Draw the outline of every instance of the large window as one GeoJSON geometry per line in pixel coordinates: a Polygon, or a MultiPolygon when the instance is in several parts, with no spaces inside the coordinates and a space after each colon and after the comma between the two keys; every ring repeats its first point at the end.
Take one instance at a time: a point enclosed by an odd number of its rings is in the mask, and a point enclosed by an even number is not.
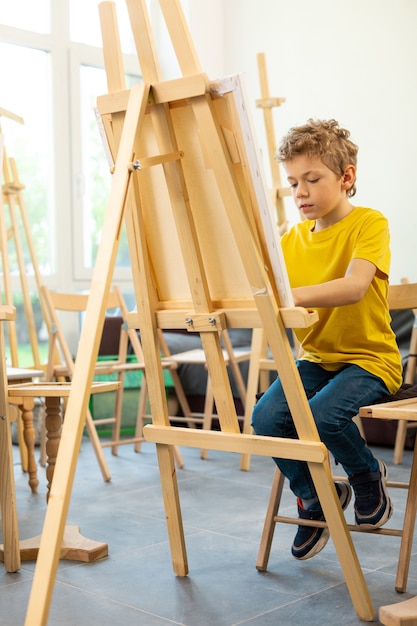
{"type": "Polygon", "coordinates": [[[9,2],[5,1],[0,3],[0,23],[6,25],[38,33],[46,33],[50,32],[50,4],[51,0],[14,0],[9,2]]]}
{"type": "MultiPolygon", "coordinates": [[[[99,18],[98,0],[71,0],[70,5],[70,38],[72,41],[97,47],[102,47],[102,39],[99,18]]],[[[126,54],[134,54],[135,51],[127,8],[125,0],[116,0],[115,4],[117,17],[118,28],[121,42],[122,52],[126,54]]]]}
{"type": "MultiPolygon", "coordinates": [[[[80,291],[89,288],[106,211],[111,183],[111,173],[94,111],[97,96],[108,92],[104,69],[98,0],[1,0],[0,7],[0,120],[7,156],[14,157],[20,181],[24,185],[23,196],[38,268],[43,281],[53,289],[80,291]],[[1,111],[12,113],[15,119],[2,115],[1,111]]],[[[125,0],[115,0],[118,25],[128,88],[141,80],[138,62],[125,0]]],[[[166,32],[157,2],[153,0],[149,3],[153,33],[156,37],[164,78],[175,76],[166,32]]],[[[129,253],[125,233],[122,232],[114,276],[128,298],[132,291],[129,253]]],[[[25,244],[25,280],[29,281],[39,340],[47,338],[42,328],[37,285],[28,249],[25,244]]],[[[10,273],[13,286],[13,299],[21,316],[23,310],[21,285],[15,250],[10,244],[10,273]]],[[[28,341],[25,335],[19,338],[19,347],[28,341]]],[[[30,365],[30,358],[18,365],[30,365]]],[[[26,325],[19,322],[19,333],[26,325]]],[[[189,0],[182,0],[185,8],[189,0]]]]}
{"type": "MultiPolygon", "coordinates": [[[[74,213],[75,232],[82,233],[82,248],[75,259],[75,272],[77,278],[83,278],[90,274],[95,261],[108,202],[111,183],[110,169],[113,164],[107,158],[106,136],[96,115],[96,97],[107,92],[105,71],[101,68],[76,62],[74,70],[79,81],[80,95],[80,142],[74,142],[74,172],[75,176],[74,205],[76,209],[74,213]]],[[[131,277],[129,252],[125,228],[121,234],[116,262],[116,275],[121,279],[131,277]]],[[[137,74],[126,76],[128,87],[141,79],[137,74]]]]}
{"type": "Polygon", "coordinates": [[[53,187],[54,173],[52,154],[51,101],[50,55],[45,52],[28,48],[0,43],[0,59],[13,59],[11,63],[2,63],[2,87],[9,87],[2,92],[0,105],[5,111],[1,123],[9,169],[10,158],[14,158],[19,179],[25,186],[24,197],[26,210],[37,252],[38,261],[42,272],[48,273],[55,268],[55,258],[53,242],[54,213],[52,209],[52,199],[50,191],[53,187]],[[22,76],[22,80],[15,79],[22,76]],[[29,66],[31,71],[26,71],[29,66]]]}

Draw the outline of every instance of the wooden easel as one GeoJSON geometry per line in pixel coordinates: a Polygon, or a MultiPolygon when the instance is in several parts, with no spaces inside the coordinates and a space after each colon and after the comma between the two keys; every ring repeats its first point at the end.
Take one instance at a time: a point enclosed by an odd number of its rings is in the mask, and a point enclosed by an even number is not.
{"type": "MultiPolygon", "coordinates": [[[[26,207],[24,195],[25,185],[21,182],[16,161],[13,157],[9,157],[10,179],[8,183],[9,193],[13,195],[13,205],[16,207],[15,212],[13,233],[15,238],[16,249],[20,259],[19,264],[19,273],[22,274],[25,268],[23,254],[23,242],[24,240],[31,264],[31,268],[33,272],[43,318],[46,325],[49,329],[50,322],[45,304],[42,296],[41,289],[44,281],[40,271],[39,264],[26,207]]],[[[38,339],[35,322],[35,319],[26,278],[21,276],[22,290],[24,294],[24,302],[26,319],[33,359],[33,367],[36,369],[46,369],[46,363],[41,362],[38,339]]]]}
{"type": "MultiPolygon", "coordinates": [[[[36,276],[37,266],[36,257],[23,201],[22,191],[25,187],[19,182],[15,160],[7,157],[5,146],[1,171],[2,183],[2,192],[0,196],[0,251],[3,285],[3,295],[4,305],[14,306],[10,261],[10,251],[13,247],[17,264],[26,322],[32,353],[33,361],[30,367],[36,370],[41,369],[37,336],[34,315],[27,278],[26,265],[23,249],[22,230],[29,248],[32,263],[36,276]],[[9,226],[6,221],[6,213],[9,217],[9,226]]],[[[10,353],[10,363],[12,367],[19,367],[18,343],[16,325],[16,321],[14,318],[8,325],[7,331],[8,345],[10,353]]],[[[22,421],[17,420],[17,429],[20,447],[21,464],[23,471],[28,471],[28,455],[25,446],[20,443],[24,441],[22,421]]],[[[0,116],[21,124],[25,123],[23,118],[3,108],[0,108],[0,116]]],[[[0,126],[0,135],[2,131],[0,126]]]]}
{"type": "MultiPolygon", "coordinates": [[[[10,269],[8,251],[8,239],[9,235],[6,222],[4,204],[8,197],[8,193],[3,193],[3,185],[0,200],[1,204],[0,209],[0,250],[3,276],[4,304],[13,306],[12,290],[10,280],[10,269]]],[[[11,359],[11,363],[14,367],[18,367],[18,351],[16,327],[14,319],[8,326],[8,341],[11,359]]],[[[19,123],[24,123],[22,118],[9,111],[2,108],[0,111],[0,116],[9,118],[19,123]]],[[[7,184],[6,173],[8,170],[6,149],[3,145],[3,152],[2,171],[5,184],[7,184]]]]}
{"type": "MultiPolygon", "coordinates": [[[[1,194],[0,241],[5,304],[13,305],[13,297],[11,279],[11,272],[8,247],[9,240],[13,244],[18,270],[26,322],[33,359],[33,369],[41,369],[38,343],[34,315],[27,277],[22,234],[26,242],[38,287],[40,278],[36,256],[26,212],[22,191],[24,186],[19,179],[16,163],[13,158],[8,158],[5,150],[2,170],[3,174],[2,195],[1,194]],[[8,210],[10,225],[6,225],[6,205],[8,210]]],[[[16,330],[16,324],[11,324],[8,330],[9,347],[12,367],[19,367],[18,344],[16,330]]],[[[6,117],[23,125],[24,120],[15,114],[0,108],[0,117],[6,117]]]]}
{"type": "Polygon", "coordinates": [[[126,219],[137,308],[130,322],[141,331],[153,424],[145,427],[146,439],[156,443],[174,571],[181,576],[187,575],[188,568],[173,450],[178,445],[307,460],[355,608],[361,619],[371,621],[375,613],[343,515],[331,475],[328,452],[319,438],[292,356],[284,327],[313,324],[317,317],[300,308],[282,306],[286,293],[278,279],[286,277],[285,268],[276,267],[280,247],[264,228],[264,218],[270,219],[269,206],[263,216],[258,196],[262,172],[253,161],[256,151],[249,152],[241,124],[244,103],[239,86],[232,80],[211,85],[201,70],[178,0],[159,0],[182,74],[178,80],[162,81],[145,0],[126,0],[144,82],[126,91],[114,3],[104,1],[100,6],[106,68],[110,93],[97,101],[115,158],[112,188],[74,374],[26,618],[26,626],[46,625],[73,480],[102,324],[104,297],[110,287],[122,219],[126,219]],[[292,441],[241,434],[217,330],[231,327],[264,328],[301,439],[292,441]],[[158,329],[182,328],[201,333],[222,432],[170,427],[159,350],[158,329]]]}
{"type": "Polygon", "coordinates": [[[263,113],[266,135],[268,150],[268,154],[272,179],[272,189],[271,191],[273,203],[276,206],[278,231],[280,235],[287,231],[288,224],[286,214],[284,198],[291,195],[290,188],[282,186],[281,175],[279,165],[275,159],[276,149],[276,134],[274,124],[273,109],[280,106],[285,102],[285,98],[272,97],[270,93],[265,54],[260,52],[257,56],[259,77],[261,90],[261,98],[256,100],[256,106],[262,109],[263,113]]]}

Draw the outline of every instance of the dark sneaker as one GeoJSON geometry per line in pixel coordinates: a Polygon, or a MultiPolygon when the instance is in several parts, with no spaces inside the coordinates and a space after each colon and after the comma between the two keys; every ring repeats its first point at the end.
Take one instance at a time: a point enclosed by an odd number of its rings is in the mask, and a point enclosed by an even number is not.
{"type": "Polygon", "coordinates": [[[353,488],[355,495],[355,520],[357,525],[364,529],[372,530],[378,528],[387,522],[390,518],[393,512],[393,507],[387,489],[387,484],[388,473],[387,468],[384,462],[378,459],[378,470],[371,472],[355,475],[349,479],[350,483],[353,488]]]}
{"type": "MultiPolygon", "coordinates": [[[[329,531],[327,527],[322,527],[306,526],[300,525],[293,543],[291,551],[295,559],[302,560],[306,560],[316,555],[324,548],[328,541],[329,537],[329,531]]],[[[304,510],[301,499],[297,499],[298,513],[300,519],[321,521],[325,521],[324,514],[318,502],[315,506],[319,508],[304,510]]],[[[339,498],[342,509],[343,510],[348,506],[352,493],[349,483],[336,482],[335,485],[339,498]]]]}

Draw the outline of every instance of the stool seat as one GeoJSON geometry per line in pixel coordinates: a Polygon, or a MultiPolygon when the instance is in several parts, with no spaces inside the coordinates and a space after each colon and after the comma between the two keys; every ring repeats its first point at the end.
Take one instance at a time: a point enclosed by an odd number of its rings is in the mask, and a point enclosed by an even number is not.
{"type": "Polygon", "coordinates": [[[417,397],[402,400],[392,401],[361,407],[359,413],[359,417],[369,417],[383,419],[392,419],[412,421],[417,421],[417,397]]]}

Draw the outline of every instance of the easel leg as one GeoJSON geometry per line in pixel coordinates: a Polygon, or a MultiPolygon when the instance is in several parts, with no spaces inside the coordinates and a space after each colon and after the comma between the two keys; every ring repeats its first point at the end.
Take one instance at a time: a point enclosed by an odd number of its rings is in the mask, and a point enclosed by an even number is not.
{"type": "Polygon", "coordinates": [[[130,93],[113,177],[108,209],[103,229],[102,242],[98,251],[91,287],[91,291],[95,293],[95,297],[89,300],[72,382],[72,391],[69,396],[62,436],[58,453],[53,483],[50,494],[33,582],[24,626],[44,626],[47,622],[62,543],[75,473],[77,458],[80,449],[91,384],[93,380],[94,370],[93,363],[96,359],[98,350],[98,338],[103,326],[96,322],[104,319],[104,301],[110,290],[110,283],[116,256],[118,241],[113,235],[119,232],[123,220],[125,201],[130,178],[126,165],[131,157],[137,129],[148,101],[147,86],[138,85],[131,89],[130,93]]]}
{"type": "Polygon", "coordinates": [[[339,560],[352,601],[359,618],[365,621],[373,621],[375,612],[369,592],[356,553],[339,501],[330,468],[330,464],[327,462],[322,465],[309,463],[309,467],[325,517],[339,560]]]}
{"type": "Polygon", "coordinates": [[[175,573],[180,576],[186,576],[188,573],[188,565],[183,528],[181,511],[173,452],[173,446],[162,444],[156,444],[157,453],[162,487],[169,539],[170,543],[173,566],[175,573]]]}
{"type": "MultiPolygon", "coordinates": [[[[256,401],[256,395],[258,391],[259,383],[259,377],[260,369],[259,362],[261,355],[261,351],[263,343],[263,329],[253,329],[252,333],[251,355],[248,374],[247,385],[243,431],[246,435],[252,433],[251,420],[254,405],[256,401]]],[[[249,471],[250,467],[250,455],[244,453],[241,457],[240,469],[244,471],[249,471]]]]}

